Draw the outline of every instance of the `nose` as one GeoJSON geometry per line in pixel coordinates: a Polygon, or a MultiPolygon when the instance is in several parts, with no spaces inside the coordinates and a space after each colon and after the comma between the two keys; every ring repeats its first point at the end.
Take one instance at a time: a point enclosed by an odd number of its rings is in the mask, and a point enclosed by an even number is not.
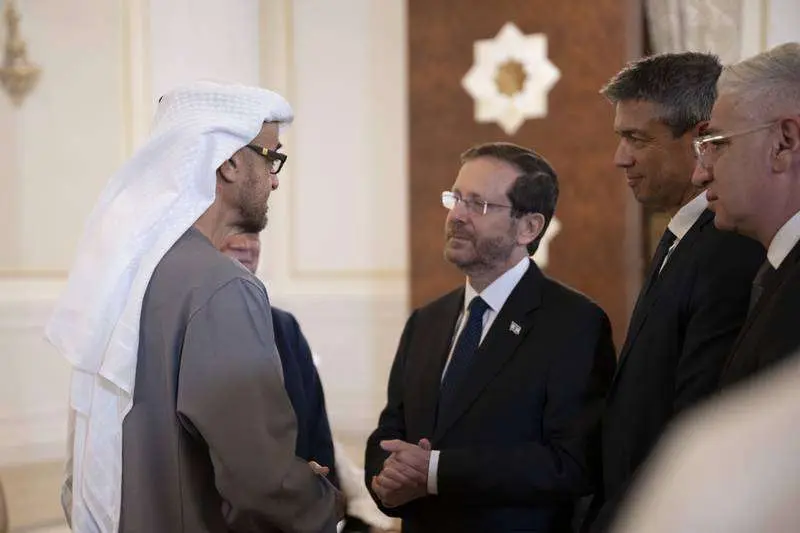
{"type": "Polygon", "coordinates": [[[625,139],[621,139],[614,154],[614,164],[620,168],[628,168],[634,165],[635,161],[628,145],[625,139]]]}
{"type": "Polygon", "coordinates": [[[694,186],[700,188],[706,188],[713,180],[713,169],[705,166],[698,160],[695,165],[691,180],[694,186]]]}
{"type": "Polygon", "coordinates": [[[464,222],[468,215],[467,209],[462,202],[457,202],[455,206],[448,213],[446,219],[447,222],[455,221],[464,222]]]}
{"type": "Polygon", "coordinates": [[[279,186],[279,179],[277,174],[270,174],[270,183],[271,189],[272,191],[276,190],[279,186]]]}

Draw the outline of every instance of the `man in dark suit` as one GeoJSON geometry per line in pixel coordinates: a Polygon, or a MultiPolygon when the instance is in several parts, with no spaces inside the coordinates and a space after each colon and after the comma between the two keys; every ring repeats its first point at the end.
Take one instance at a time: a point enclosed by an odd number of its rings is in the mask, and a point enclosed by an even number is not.
{"type": "Polygon", "coordinates": [[[387,403],[367,444],[364,476],[377,503],[388,514],[403,518],[403,533],[500,533],[514,531],[561,532],[569,527],[576,498],[588,490],[590,461],[587,451],[588,434],[596,424],[600,404],[614,369],[614,351],[607,314],[584,296],[546,277],[530,258],[553,215],[558,194],[557,177],[550,165],[535,152],[505,142],[475,146],[462,155],[462,165],[452,190],[442,193],[442,204],[447,208],[445,257],[466,275],[466,285],[413,312],[404,329],[389,379],[387,403]]]}
{"type": "Polygon", "coordinates": [[[785,358],[800,346],[800,243],[800,92],[800,43],[788,43],[726,68],[717,84],[721,94],[713,109],[708,134],[696,141],[695,146],[700,162],[693,181],[708,188],[707,197],[715,213],[716,227],[752,237],[767,249],[767,259],[754,282],[751,312],[727,361],[720,382],[721,388],[726,388],[755,374],[785,358]]]}
{"type": "Polygon", "coordinates": [[[583,530],[606,531],[638,471],[668,425],[678,413],[714,392],[724,361],[744,321],[747,311],[751,283],[763,258],[763,250],[752,240],[715,229],[705,196],[690,182],[696,162],[691,142],[706,126],[716,94],[714,88],[722,66],[715,56],[697,53],[655,55],[629,64],[600,91],[616,106],[614,128],[620,140],[613,162],[624,171],[636,200],[651,209],[672,215],[652,261],[634,309],[609,395],[602,425],[602,488],[595,497],[583,530]]]}

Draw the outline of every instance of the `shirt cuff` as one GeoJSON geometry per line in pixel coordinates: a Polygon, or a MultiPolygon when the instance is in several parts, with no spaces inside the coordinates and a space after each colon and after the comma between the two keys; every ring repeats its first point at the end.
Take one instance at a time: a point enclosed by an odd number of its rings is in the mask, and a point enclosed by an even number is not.
{"type": "Polygon", "coordinates": [[[427,489],[429,494],[434,495],[438,494],[438,481],[437,476],[440,451],[436,450],[431,451],[428,470],[427,489]]]}

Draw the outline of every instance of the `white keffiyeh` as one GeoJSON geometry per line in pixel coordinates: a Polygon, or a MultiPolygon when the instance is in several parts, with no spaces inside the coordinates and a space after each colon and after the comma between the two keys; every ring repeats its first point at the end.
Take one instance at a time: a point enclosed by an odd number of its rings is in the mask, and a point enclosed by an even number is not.
{"type": "Polygon", "coordinates": [[[119,528],[122,462],[122,424],[133,403],[142,301],[153,271],[164,255],[214,202],[217,168],[258,134],[264,122],[289,123],[292,119],[292,109],[280,95],[264,89],[199,81],[166,94],[159,103],[150,138],[110,180],[88,220],[66,288],[46,328],[46,337],[72,364],[71,407],[72,488],[71,517],[72,530],[79,533],[116,533],[119,528]]]}

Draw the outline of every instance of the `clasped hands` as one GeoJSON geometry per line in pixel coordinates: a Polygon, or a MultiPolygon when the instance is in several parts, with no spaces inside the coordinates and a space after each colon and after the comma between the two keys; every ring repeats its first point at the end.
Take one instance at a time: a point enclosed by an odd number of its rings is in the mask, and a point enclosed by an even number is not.
{"type": "Polygon", "coordinates": [[[417,445],[399,440],[381,441],[380,446],[385,451],[390,452],[390,456],[385,460],[381,472],[371,480],[371,488],[379,498],[384,506],[388,508],[396,507],[407,503],[413,500],[428,495],[428,473],[431,451],[431,443],[426,439],[421,439],[417,445]]]}

